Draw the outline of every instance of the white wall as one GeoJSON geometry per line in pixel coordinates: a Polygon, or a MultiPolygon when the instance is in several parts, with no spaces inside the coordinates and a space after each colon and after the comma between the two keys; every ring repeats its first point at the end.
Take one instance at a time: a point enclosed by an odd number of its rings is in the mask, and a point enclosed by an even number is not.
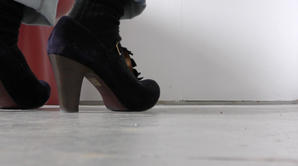
{"type": "MultiPolygon", "coordinates": [[[[144,14],[131,21],[123,21],[122,28],[123,44],[132,49],[135,54],[135,59],[139,65],[138,69],[148,78],[154,78],[160,83],[162,90],[161,100],[293,100],[298,99],[298,0],[148,0],[148,7],[144,14]]],[[[89,85],[85,85],[81,100],[95,100],[100,97],[89,85]]]]}

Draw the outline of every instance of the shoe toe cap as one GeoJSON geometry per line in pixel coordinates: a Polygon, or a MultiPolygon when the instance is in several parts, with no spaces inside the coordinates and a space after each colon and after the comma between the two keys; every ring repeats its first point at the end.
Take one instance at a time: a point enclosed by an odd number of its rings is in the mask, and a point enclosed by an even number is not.
{"type": "Polygon", "coordinates": [[[40,84],[42,85],[42,89],[40,91],[40,101],[39,106],[41,106],[47,102],[50,96],[51,90],[51,89],[50,85],[46,82],[42,80],[39,80],[40,84]]]}
{"type": "Polygon", "coordinates": [[[156,81],[149,79],[141,81],[142,86],[143,84],[144,89],[143,93],[141,97],[142,98],[141,102],[142,102],[139,106],[139,110],[142,111],[148,110],[149,109],[156,105],[157,101],[158,102],[160,95],[160,87],[156,81]]]}

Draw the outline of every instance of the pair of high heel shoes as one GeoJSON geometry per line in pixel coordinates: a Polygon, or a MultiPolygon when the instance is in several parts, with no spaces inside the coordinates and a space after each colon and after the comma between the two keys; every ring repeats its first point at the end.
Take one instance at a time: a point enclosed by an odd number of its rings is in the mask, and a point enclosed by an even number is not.
{"type": "MultiPolygon", "coordinates": [[[[108,109],[115,111],[144,111],[149,109],[155,105],[159,98],[160,94],[160,89],[157,83],[152,80],[139,78],[139,73],[133,68],[137,65],[131,57],[131,52],[121,46],[120,39],[116,41],[114,47],[110,48],[106,47],[100,39],[95,37],[92,32],[70,17],[66,16],[61,18],[55,27],[49,39],[48,50],[49,57],[53,67],[58,88],[60,107],[62,111],[71,112],[79,112],[79,107],[80,95],[83,78],[87,78],[97,89],[101,93],[104,103],[108,109]]],[[[16,93],[23,93],[21,92],[8,92],[6,96],[0,97],[0,99],[16,93]]],[[[13,104],[22,106],[18,103],[14,97],[8,103],[12,101],[13,104]]],[[[38,80],[38,84],[44,87],[47,87],[44,82],[38,80]]],[[[10,89],[5,85],[2,89],[10,89]]],[[[1,83],[0,85],[0,93],[1,91],[1,83]]],[[[43,99],[40,103],[44,103],[43,99]]],[[[39,107],[41,104],[37,104],[39,107]]]]}

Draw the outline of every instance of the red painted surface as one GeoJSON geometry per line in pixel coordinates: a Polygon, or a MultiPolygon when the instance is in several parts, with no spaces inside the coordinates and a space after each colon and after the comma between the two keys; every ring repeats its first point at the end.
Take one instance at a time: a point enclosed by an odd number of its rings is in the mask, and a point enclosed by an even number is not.
{"type": "MultiPolygon", "coordinates": [[[[47,44],[48,38],[53,27],[38,26],[34,26],[22,25],[20,29],[19,42],[19,46],[26,58],[28,63],[38,79],[44,80],[48,82],[51,86],[52,90],[51,92],[51,96],[47,104],[58,104],[58,100],[57,89],[54,78],[54,75],[48,58],[46,48],[47,50],[47,44]]],[[[74,0],[60,0],[57,13],[57,18],[62,16],[69,11],[72,6],[74,0]]]]}

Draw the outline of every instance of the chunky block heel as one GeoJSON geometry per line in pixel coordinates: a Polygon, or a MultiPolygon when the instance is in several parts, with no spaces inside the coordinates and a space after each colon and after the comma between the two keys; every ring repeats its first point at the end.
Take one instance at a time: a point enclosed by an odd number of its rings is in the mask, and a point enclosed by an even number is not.
{"type": "Polygon", "coordinates": [[[87,69],[83,66],[67,58],[61,57],[63,56],[53,55],[49,55],[50,60],[52,65],[56,81],[58,89],[59,101],[61,111],[70,112],[78,112],[78,108],[80,100],[80,96],[81,88],[84,76],[84,75],[87,71],[87,69]]]}

